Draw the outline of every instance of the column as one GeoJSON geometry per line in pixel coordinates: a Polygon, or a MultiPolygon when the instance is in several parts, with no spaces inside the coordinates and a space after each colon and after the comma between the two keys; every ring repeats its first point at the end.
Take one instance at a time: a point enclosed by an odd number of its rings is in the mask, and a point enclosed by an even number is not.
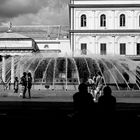
{"type": "Polygon", "coordinates": [[[98,54],[98,44],[97,35],[95,38],[95,54],[98,54]]]}
{"type": "Polygon", "coordinates": [[[94,28],[95,30],[98,29],[98,23],[99,25],[97,15],[97,11],[95,11],[95,12],[94,16],[95,14],[94,19],[94,28]]]}
{"type": "Polygon", "coordinates": [[[119,55],[119,51],[118,48],[119,50],[118,45],[117,38],[114,38],[115,43],[114,41],[114,46],[115,50],[114,48],[114,53],[115,55],[119,55]]]}
{"type": "Polygon", "coordinates": [[[133,54],[131,55],[137,55],[137,46],[136,37],[135,36],[131,36],[133,37],[132,47],[133,45],[133,54]]]}
{"type": "Polygon", "coordinates": [[[20,74],[19,74],[21,78],[23,76],[24,68],[24,60],[25,62],[24,56],[21,56],[20,58],[20,62],[19,65],[20,63],[19,70],[20,74]]]}
{"type": "Polygon", "coordinates": [[[93,14],[94,20],[93,18],[94,26],[93,28],[95,31],[96,27],[96,22],[95,19],[96,21],[95,9],[93,12],[94,16],[93,14]]]}
{"type": "Polygon", "coordinates": [[[136,29],[135,22],[136,24],[136,19],[135,14],[133,9],[132,12],[132,18],[131,16],[132,23],[132,27],[131,25],[132,29],[136,29]]]}
{"type": "Polygon", "coordinates": [[[6,67],[5,56],[2,56],[2,79],[4,83],[6,80],[6,67]]]}
{"type": "Polygon", "coordinates": [[[14,56],[11,56],[11,83],[14,83],[14,56]]]}
{"type": "Polygon", "coordinates": [[[116,21],[115,10],[113,10],[113,29],[117,28],[116,27],[115,24],[116,26],[116,21]]]}
{"type": "Polygon", "coordinates": [[[115,48],[116,50],[115,45],[115,36],[113,34],[112,38],[113,36],[113,44],[112,44],[114,52],[111,53],[115,53],[113,55],[117,54],[116,53],[115,48]]]}
{"type": "Polygon", "coordinates": [[[19,56],[18,65],[16,70],[17,72],[17,76],[19,80],[22,75],[21,70],[22,70],[21,65],[21,56],[19,56]]]}
{"type": "Polygon", "coordinates": [[[96,36],[93,36],[94,42],[93,40],[93,45],[94,51],[93,49],[93,54],[96,54],[96,36]]]}

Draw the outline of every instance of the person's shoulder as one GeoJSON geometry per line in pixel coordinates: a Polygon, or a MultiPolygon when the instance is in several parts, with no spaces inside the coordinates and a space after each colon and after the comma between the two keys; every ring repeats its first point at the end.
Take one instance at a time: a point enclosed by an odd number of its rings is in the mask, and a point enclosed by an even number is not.
{"type": "Polygon", "coordinates": [[[112,95],[112,99],[116,101],[116,97],[112,95]]]}
{"type": "Polygon", "coordinates": [[[102,99],[103,101],[105,97],[104,96],[104,95],[103,95],[99,97],[98,102],[102,101],[102,99]]]}
{"type": "Polygon", "coordinates": [[[73,97],[75,97],[79,95],[79,92],[77,92],[73,94],[73,97]]]}
{"type": "Polygon", "coordinates": [[[90,97],[92,97],[94,96],[90,93],[88,93],[86,94],[90,97]]]}

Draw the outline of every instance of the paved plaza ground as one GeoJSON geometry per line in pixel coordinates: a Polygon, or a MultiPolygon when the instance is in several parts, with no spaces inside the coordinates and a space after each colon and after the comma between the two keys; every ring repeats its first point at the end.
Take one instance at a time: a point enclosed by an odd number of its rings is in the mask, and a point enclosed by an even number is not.
{"type": "MultiPolygon", "coordinates": [[[[28,123],[30,119],[34,122],[38,121],[44,123],[44,122],[55,121],[60,122],[66,120],[70,120],[69,115],[73,113],[73,102],[72,95],[77,91],[60,91],[40,90],[33,90],[31,91],[32,95],[31,99],[28,98],[28,94],[25,94],[27,98],[23,99],[24,98],[19,97],[19,93],[13,93],[13,90],[3,90],[3,88],[0,92],[0,122],[5,122],[9,121],[12,122],[16,122],[20,120],[26,120],[28,123]]],[[[113,91],[113,95],[115,95],[117,100],[117,115],[117,119],[129,122],[133,120],[137,120],[140,121],[140,91],[127,91],[123,90],[125,91],[113,91]]]]}
{"type": "MultiPolygon", "coordinates": [[[[71,91],[55,90],[56,91],[50,90],[32,90],[31,92],[32,98],[30,99],[28,99],[28,94],[27,92],[26,95],[27,98],[24,99],[19,96],[20,92],[22,91],[19,91],[19,93],[14,93],[14,91],[12,90],[5,90],[1,89],[0,92],[0,102],[9,101],[18,102],[22,101],[29,102],[71,102],[73,101],[72,97],[75,92],[78,92],[76,91],[71,91]]],[[[113,91],[113,93],[112,93],[116,98],[118,103],[140,103],[140,91],[138,90],[122,90],[120,91],[113,91]]]]}

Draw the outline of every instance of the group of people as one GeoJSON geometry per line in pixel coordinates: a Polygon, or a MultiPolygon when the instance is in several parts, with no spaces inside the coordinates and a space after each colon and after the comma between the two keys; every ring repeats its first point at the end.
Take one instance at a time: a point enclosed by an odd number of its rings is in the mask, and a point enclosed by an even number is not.
{"type": "Polygon", "coordinates": [[[93,96],[95,101],[97,101],[99,96],[101,96],[102,91],[104,84],[104,80],[101,74],[101,72],[97,72],[97,74],[96,74],[92,77],[90,76],[87,81],[86,84],[88,85],[88,89],[89,91],[93,96]]]}
{"type": "Polygon", "coordinates": [[[27,90],[28,90],[29,98],[31,98],[31,94],[32,80],[32,76],[30,72],[26,73],[27,72],[23,72],[23,76],[21,78],[19,83],[18,77],[15,77],[14,84],[14,93],[18,93],[19,88],[19,84],[21,84],[22,88],[22,93],[21,94],[23,95],[20,95],[24,98],[26,98],[26,96],[25,95],[27,90]]]}
{"type": "Polygon", "coordinates": [[[106,86],[103,87],[102,91],[102,95],[98,98],[98,102],[95,103],[94,98],[94,96],[90,93],[88,91],[88,85],[85,83],[81,83],[79,86],[79,92],[78,92],[73,95],[74,111],[74,118],[82,118],[88,120],[93,119],[98,113],[98,120],[101,117],[102,120],[103,116],[110,117],[112,118],[112,116],[115,112],[116,106],[116,98],[112,95],[112,91],[110,87],[106,85],[106,86]]]}

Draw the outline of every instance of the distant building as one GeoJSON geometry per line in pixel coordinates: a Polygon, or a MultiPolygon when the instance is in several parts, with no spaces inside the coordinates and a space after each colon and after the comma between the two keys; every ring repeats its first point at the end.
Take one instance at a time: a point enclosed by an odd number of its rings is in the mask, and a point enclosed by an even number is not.
{"type": "MultiPolygon", "coordinates": [[[[40,52],[40,53],[44,53],[43,55],[47,56],[49,52],[50,53],[54,53],[59,54],[59,53],[64,54],[71,54],[70,47],[69,35],[68,26],[59,26],[61,25],[55,26],[13,26],[13,28],[11,22],[10,24],[10,28],[6,27],[0,26],[0,55],[2,59],[2,63],[0,66],[0,70],[2,74],[1,76],[0,74],[0,78],[3,82],[7,81],[7,82],[11,81],[12,84],[14,82],[15,70],[14,72],[15,63],[17,63],[15,59],[15,56],[27,57],[28,55],[31,56],[32,54],[40,52]],[[7,68],[6,70],[7,64],[6,60],[7,56],[8,58],[10,57],[10,79],[6,79],[6,76],[9,72],[7,74],[7,68]]],[[[20,74],[22,74],[23,69],[20,68],[20,74]]]]}
{"type": "MultiPolygon", "coordinates": [[[[69,26],[62,26],[58,25],[54,26],[45,26],[41,25],[35,26],[30,26],[27,25],[23,26],[12,26],[10,30],[10,32],[6,33],[10,35],[7,36],[11,36],[13,39],[12,34],[16,34],[20,35],[15,37],[20,38],[20,36],[25,36],[31,39],[35,42],[39,49],[39,51],[43,52],[64,53],[70,53],[70,49],[69,32],[69,26]]],[[[8,27],[6,27],[0,26],[0,39],[5,37],[1,37],[7,32],[8,29],[9,31],[8,27]]],[[[6,37],[5,38],[6,40],[6,37]]]]}
{"type": "Polygon", "coordinates": [[[87,55],[91,54],[110,55],[123,55],[128,56],[134,58],[136,58],[140,56],[140,2],[138,1],[106,1],[80,0],[82,1],[76,0],[71,0],[69,5],[70,13],[70,36],[71,46],[72,52],[74,56],[78,54],[87,55]]]}
{"type": "Polygon", "coordinates": [[[0,56],[2,56],[2,65],[0,70],[2,71],[2,79],[5,83],[6,73],[6,64],[5,60],[7,55],[11,57],[11,83],[13,83],[14,77],[14,56],[19,55],[30,55],[36,52],[45,52],[44,54],[47,55],[46,51],[47,52],[52,53],[62,54],[66,54],[74,56],[82,55],[86,56],[95,55],[117,55],[126,56],[136,60],[140,60],[140,1],[112,1],[74,0],[70,0],[69,9],[69,26],[52,25],[48,26],[43,25],[17,26],[12,26],[12,23],[10,21],[10,28],[6,27],[0,26],[0,56]]]}

